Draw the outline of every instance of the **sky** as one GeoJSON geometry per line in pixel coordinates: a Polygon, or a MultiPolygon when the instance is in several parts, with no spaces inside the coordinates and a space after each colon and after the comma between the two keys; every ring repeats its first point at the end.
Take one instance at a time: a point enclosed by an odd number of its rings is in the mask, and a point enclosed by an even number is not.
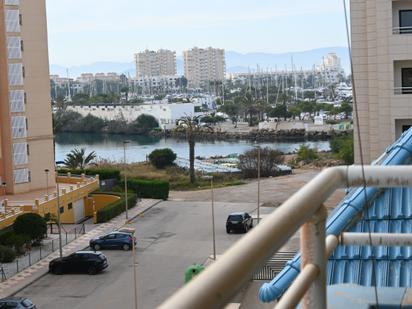
{"type": "Polygon", "coordinates": [[[330,46],[346,46],[345,25],[341,0],[145,0],[46,0],[47,6],[50,63],[67,66],[90,64],[99,61],[132,62],[134,53],[140,50],[149,49],[156,50],[162,48],[176,50],[178,56],[185,50],[194,46],[203,47],[210,46],[243,53],[254,52],[276,53],[301,51],[330,46]]]}

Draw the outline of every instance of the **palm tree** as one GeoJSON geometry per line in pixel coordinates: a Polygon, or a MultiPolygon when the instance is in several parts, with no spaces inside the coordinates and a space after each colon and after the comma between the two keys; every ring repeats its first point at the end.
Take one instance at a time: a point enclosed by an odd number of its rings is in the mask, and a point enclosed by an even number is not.
{"type": "Polygon", "coordinates": [[[253,116],[256,114],[257,110],[256,103],[251,93],[249,92],[242,97],[241,101],[243,108],[245,112],[248,116],[248,120],[250,128],[252,125],[253,127],[253,116]]]}
{"type": "Polygon", "coordinates": [[[93,151],[86,155],[86,149],[84,148],[76,148],[70,151],[70,153],[66,155],[66,160],[65,158],[64,163],[68,168],[77,169],[83,169],[89,164],[96,158],[96,153],[93,151]]]}
{"type": "MultiPolygon", "coordinates": [[[[182,128],[186,131],[186,136],[189,146],[189,165],[190,181],[192,184],[195,183],[195,171],[194,167],[195,155],[195,148],[196,136],[202,131],[202,127],[200,125],[200,116],[186,116],[181,118],[179,122],[179,127],[182,128]]],[[[209,130],[214,130],[210,127],[205,125],[204,129],[205,128],[209,130]]]]}

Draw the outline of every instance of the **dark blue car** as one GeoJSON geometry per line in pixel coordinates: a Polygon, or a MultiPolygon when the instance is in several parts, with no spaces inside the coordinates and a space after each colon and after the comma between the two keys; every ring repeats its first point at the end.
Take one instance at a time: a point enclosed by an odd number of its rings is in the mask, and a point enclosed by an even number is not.
{"type": "Polygon", "coordinates": [[[119,232],[113,232],[106,235],[90,240],[90,246],[93,250],[97,251],[103,249],[118,249],[129,250],[133,248],[133,241],[136,245],[136,241],[133,235],[129,233],[119,232]]]}

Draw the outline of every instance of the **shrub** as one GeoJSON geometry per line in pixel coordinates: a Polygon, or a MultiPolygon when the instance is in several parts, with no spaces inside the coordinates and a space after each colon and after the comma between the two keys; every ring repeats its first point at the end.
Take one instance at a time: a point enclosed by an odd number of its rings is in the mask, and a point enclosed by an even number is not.
{"type": "Polygon", "coordinates": [[[14,250],[8,247],[1,245],[0,246],[0,263],[8,263],[13,262],[16,256],[16,254],[14,250]]]}
{"type": "Polygon", "coordinates": [[[83,173],[87,175],[94,175],[99,174],[99,176],[100,180],[111,179],[115,179],[120,180],[120,169],[114,168],[91,168],[82,170],[80,169],[58,168],[58,172],[62,174],[66,174],[69,172],[74,175],[80,175],[83,173]]]}
{"type": "Polygon", "coordinates": [[[13,224],[13,229],[16,234],[25,235],[29,236],[31,240],[39,241],[39,240],[43,239],[47,231],[47,225],[45,220],[39,215],[35,213],[27,213],[21,215],[17,217],[13,224]]]}
{"type": "Polygon", "coordinates": [[[165,149],[156,149],[149,154],[149,157],[150,163],[159,169],[162,169],[173,164],[177,156],[176,155],[172,150],[168,148],[163,148],[165,149]]]}
{"type": "Polygon", "coordinates": [[[309,163],[317,159],[318,157],[318,155],[316,149],[313,149],[305,145],[301,145],[297,153],[297,161],[302,161],[306,163],[309,163]]]}
{"type": "Polygon", "coordinates": [[[138,197],[143,198],[150,198],[167,200],[169,193],[169,182],[165,181],[157,180],[147,180],[133,179],[129,179],[127,183],[128,183],[128,187],[136,193],[138,197]]]}
{"type": "MultiPolygon", "coordinates": [[[[282,163],[284,158],[282,153],[276,150],[267,147],[260,149],[260,173],[262,177],[266,177],[279,175],[280,171],[276,164],[282,163]]],[[[241,170],[244,177],[247,178],[257,177],[258,165],[258,149],[252,149],[247,151],[243,154],[239,156],[239,169],[241,170]]]]}
{"type": "Polygon", "coordinates": [[[353,137],[352,135],[344,137],[336,138],[335,138],[331,140],[330,145],[332,153],[334,153],[337,158],[343,161],[347,164],[349,165],[354,163],[354,152],[353,137]]]}
{"type": "Polygon", "coordinates": [[[100,180],[111,179],[115,179],[120,180],[120,170],[115,168],[92,168],[90,169],[86,169],[85,172],[86,175],[94,175],[99,174],[99,178],[100,180]]]}
{"type": "MultiPolygon", "coordinates": [[[[118,194],[113,194],[121,197],[121,199],[107,205],[103,208],[98,210],[96,215],[97,217],[97,223],[101,223],[106,222],[120,214],[125,211],[125,196],[123,193],[122,195],[118,194]]],[[[131,193],[129,194],[128,195],[128,209],[135,207],[137,199],[137,198],[136,194],[131,193]]]]}

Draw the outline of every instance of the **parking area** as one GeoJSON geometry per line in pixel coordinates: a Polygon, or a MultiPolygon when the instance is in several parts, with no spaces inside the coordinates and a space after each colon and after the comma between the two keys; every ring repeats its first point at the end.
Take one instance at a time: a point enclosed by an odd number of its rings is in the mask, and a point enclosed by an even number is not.
{"type": "MultiPolygon", "coordinates": [[[[154,308],[181,286],[184,282],[184,270],[193,263],[204,263],[212,251],[212,243],[211,206],[210,202],[194,202],[166,201],[157,205],[136,220],[131,224],[136,228],[137,244],[139,308],[154,308]]],[[[18,295],[30,298],[40,308],[133,308],[134,301],[133,294],[132,251],[104,250],[109,262],[109,269],[95,276],[83,275],[64,275],[58,276],[49,274],[25,288],[18,295]]],[[[216,237],[217,254],[224,252],[230,245],[243,236],[242,232],[227,235],[225,225],[227,215],[232,212],[239,211],[247,211],[252,213],[256,206],[254,203],[215,203],[216,237]]],[[[272,212],[273,208],[262,207],[261,212],[266,213],[272,212]]]]}

